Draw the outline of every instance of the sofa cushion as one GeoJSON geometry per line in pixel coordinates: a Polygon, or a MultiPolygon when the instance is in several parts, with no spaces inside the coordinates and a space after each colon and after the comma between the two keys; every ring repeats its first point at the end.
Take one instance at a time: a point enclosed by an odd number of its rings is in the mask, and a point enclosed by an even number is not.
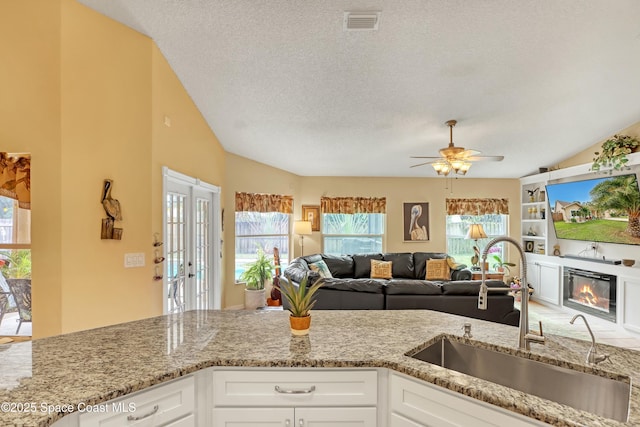
{"type": "Polygon", "coordinates": [[[385,253],[382,258],[386,261],[392,261],[392,274],[394,278],[404,278],[411,279],[415,278],[414,263],[413,257],[412,253],[385,253]]]}
{"type": "Polygon", "coordinates": [[[322,254],[322,258],[328,267],[331,273],[334,278],[354,278],[354,265],[353,260],[351,256],[345,255],[340,256],[334,255],[322,254]]]}
{"type": "Polygon", "coordinates": [[[318,273],[310,270],[307,263],[304,259],[300,258],[295,258],[284,271],[285,277],[299,284],[306,277],[308,277],[308,283],[313,283],[319,279],[320,277],[318,273]]]}
{"type": "Polygon", "coordinates": [[[326,263],[322,260],[318,261],[310,264],[309,265],[310,270],[319,274],[320,277],[325,278],[331,278],[333,277],[326,263]]]}
{"type": "MultiPolygon", "coordinates": [[[[474,281],[451,281],[442,284],[442,290],[444,295],[478,295],[479,293],[481,281],[479,279],[474,281]]],[[[487,280],[486,283],[488,287],[506,287],[507,285],[503,282],[499,280],[487,280]]],[[[505,290],[504,292],[498,291],[491,292],[490,295],[503,294],[509,293],[505,290]]]]}
{"type": "Polygon", "coordinates": [[[323,259],[321,255],[322,254],[312,254],[314,255],[303,256],[299,258],[303,260],[308,264],[309,264],[320,261],[323,259]]]}
{"type": "Polygon", "coordinates": [[[447,255],[443,253],[421,252],[415,252],[413,255],[414,260],[415,278],[418,279],[424,280],[426,276],[426,261],[429,259],[446,259],[447,255]]]}
{"type": "Polygon", "coordinates": [[[388,281],[384,289],[385,294],[390,295],[441,295],[442,291],[441,284],[425,280],[409,279],[395,279],[395,278],[388,281]]]}
{"type": "Polygon", "coordinates": [[[450,271],[449,266],[446,259],[431,259],[426,261],[426,280],[449,280],[450,276],[450,271]]]}
{"type": "Polygon", "coordinates": [[[383,293],[383,290],[387,281],[367,278],[365,279],[344,279],[328,278],[326,279],[322,279],[322,288],[327,289],[373,293],[383,293]]]}
{"type": "Polygon", "coordinates": [[[370,278],[371,272],[371,260],[382,260],[383,258],[382,254],[358,254],[352,256],[354,264],[354,278],[370,278]]]}
{"type": "Polygon", "coordinates": [[[386,279],[392,279],[392,261],[372,260],[374,259],[370,260],[371,266],[371,278],[386,279]]]}

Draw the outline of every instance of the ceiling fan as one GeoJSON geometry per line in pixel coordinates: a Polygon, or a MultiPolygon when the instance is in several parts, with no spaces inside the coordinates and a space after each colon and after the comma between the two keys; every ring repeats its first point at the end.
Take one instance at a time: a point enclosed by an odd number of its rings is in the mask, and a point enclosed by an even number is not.
{"type": "Polygon", "coordinates": [[[422,156],[411,156],[411,158],[422,159],[433,159],[429,161],[411,166],[416,167],[431,164],[436,172],[440,175],[446,176],[453,171],[455,173],[461,175],[465,175],[474,161],[502,161],[505,156],[481,156],[479,151],[454,146],[453,139],[453,128],[457,122],[456,120],[450,120],[445,123],[450,129],[450,141],[447,147],[439,150],[440,157],[422,156]]]}

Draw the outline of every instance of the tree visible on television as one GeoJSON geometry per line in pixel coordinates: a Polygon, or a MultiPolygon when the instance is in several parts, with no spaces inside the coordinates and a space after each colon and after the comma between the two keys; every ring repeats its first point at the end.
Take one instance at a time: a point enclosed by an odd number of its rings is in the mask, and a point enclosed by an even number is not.
{"type": "Polygon", "coordinates": [[[635,175],[626,175],[614,177],[597,184],[590,192],[593,202],[601,211],[610,210],[617,210],[626,212],[628,219],[628,223],[626,232],[633,237],[640,237],[640,195],[635,175]]]}

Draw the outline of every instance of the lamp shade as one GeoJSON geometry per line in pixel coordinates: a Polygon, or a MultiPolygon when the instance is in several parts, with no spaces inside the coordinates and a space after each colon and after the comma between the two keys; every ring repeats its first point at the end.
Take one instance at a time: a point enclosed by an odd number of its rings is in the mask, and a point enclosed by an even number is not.
{"type": "Polygon", "coordinates": [[[298,235],[311,235],[312,233],[312,225],[310,221],[299,220],[294,222],[294,233],[298,235]]]}
{"type": "Polygon", "coordinates": [[[477,240],[482,238],[486,238],[488,237],[484,230],[482,226],[482,224],[471,224],[468,232],[466,236],[466,239],[470,239],[477,240]]]}

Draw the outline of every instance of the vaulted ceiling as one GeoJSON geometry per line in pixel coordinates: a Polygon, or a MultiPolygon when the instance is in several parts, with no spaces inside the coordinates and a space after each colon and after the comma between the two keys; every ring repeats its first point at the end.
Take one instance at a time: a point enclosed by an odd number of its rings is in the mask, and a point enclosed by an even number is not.
{"type": "Polygon", "coordinates": [[[467,177],[520,177],[557,163],[640,120],[640,1],[632,0],[120,0],[78,0],[84,4],[154,39],[226,151],[304,176],[365,176],[432,177],[437,175],[429,165],[412,169],[414,155],[435,156],[449,141],[448,119],[459,121],[453,131],[454,144],[492,155],[505,155],[502,163],[480,162],[473,165],[467,177]],[[344,31],[344,11],[380,12],[377,30],[344,31]]]}

